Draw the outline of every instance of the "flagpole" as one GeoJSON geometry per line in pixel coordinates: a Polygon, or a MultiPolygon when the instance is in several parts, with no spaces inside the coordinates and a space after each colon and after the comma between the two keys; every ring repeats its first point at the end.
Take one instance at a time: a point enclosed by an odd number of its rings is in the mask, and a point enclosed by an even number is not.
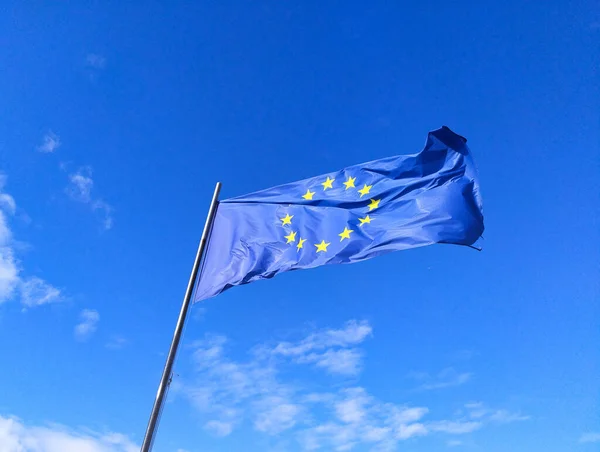
{"type": "Polygon", "coordinates": [[[161,412],[172,377],[172,370],[177,351],[179,345],[192,296],[195,282],[197,278],[201,261],[204,254],[210,231],[217,209],[219,193],[221,188],[221,184],[219,181],[216,185],[203,232],[200,240],[195,259],[185,294],[169,351],[159,385],[156,397],[151,413],[141,449],[141,452],[149,452],[151,451],[161,412]]]}

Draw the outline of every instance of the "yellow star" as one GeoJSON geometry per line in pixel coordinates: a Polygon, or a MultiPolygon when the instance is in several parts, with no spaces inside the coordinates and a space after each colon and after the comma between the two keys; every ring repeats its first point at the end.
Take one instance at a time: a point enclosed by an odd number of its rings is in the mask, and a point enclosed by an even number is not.
{"type": "Polygon", "coordinates": [[[317,253],[320,252],[325,252],[327,251],[327,247],[331,244],[330,243],[326,243],[324,240],[319,244],[318,244],[313,245],[317,247],[317,253]]]}
{"type": "Polygon", "coordinates": [[[328,188],[333,188],[332,185],[335,179],[330,179],[332,178],[327,177],[326,181],[320,184],[325,188],[322,189],[326,190],[328,188]]]}
{"type": "Polygon", "coordinates": [[[285,217],[280,219],[282,221],[282,225],[291,224],[291,220],[293,217],[288,214],[287,213],[285,217]]]}
{"type": "Polygon", "coordinates": [[[355,188],[354,182],[355,184],[356,177],[353,178],[349,176],[347,181],[343,183],[345,186],[347,191],[350,188],[355,188]]]}
{"type": "Polygon", "coordinates": [[[289,235],[285,236],[284,236],[287,240],[286,244],[292,243],[295,241],[296,235],[297,233],[292,231],[289,235]]]}
{"type": "Polygon", "coordinates": [[[359,218],[360,224],[360,226],[362,226],[366,223],[370,223],[372,220],[369,215],[365,215],[367,216],[364,218],[359,218]]]}
{"type": "Polygon", "coordinates": [[[362,189],[357,192],[359,192],[361,197],[369,193],[371,188],[372,188],[372,185],[368,186],[367,187],[366,183],[362,189]]]}
{"type": "Polygon", "coordinates": [[[341,237],[340,242],[344,240],[345,239],[350,239],[350,234],[355,231],[348,229],[346,226],[344,230],[342,233],[338,234],[341,237]]]}
{"type": "Polygon", "coordinates": [[[316,192],[311,192],[308,188],[307,191],[302,197],[307,200],[312,200],[315,193],[316,192]]]}
{"type": "Polygon", "coordinates": [[[369,211],[373,210],[377,208],[380,202],[380,200],[371,199],[371,202],[368,207],[369,207],[369,211]]]}
{"type": "Polygon", "coordinates": [[[302,247],[303,249],[303,246],[304,242],[308,239],[304,239],[300,238],[298,244],[296,246],[299,252],[302,247]]]}

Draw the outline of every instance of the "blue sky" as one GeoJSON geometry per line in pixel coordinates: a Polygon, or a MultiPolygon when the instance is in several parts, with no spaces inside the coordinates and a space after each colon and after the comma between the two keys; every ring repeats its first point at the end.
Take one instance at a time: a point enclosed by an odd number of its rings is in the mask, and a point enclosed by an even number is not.
{"type": "Polygon", "coordinates": [[[599,272],[599,63],[600,14],[594,2],[496,2],[241,2],[73,2],[65,4],[5,2],[0,20],[0,346],[0,450],[9,452],[136,451],[143,435],[214,185],[222,181],[222,199],[336,170],[355,163],[421,150],[428,131],[446,125],[467,138],[480,172],[486,223],[484,252],[442,245],[391,254],[359,264],[295,272],[232,290],[192,308],[155,451],[410,451],[457,450],[551,452],[597,450],[600,441],[599,272]]]}

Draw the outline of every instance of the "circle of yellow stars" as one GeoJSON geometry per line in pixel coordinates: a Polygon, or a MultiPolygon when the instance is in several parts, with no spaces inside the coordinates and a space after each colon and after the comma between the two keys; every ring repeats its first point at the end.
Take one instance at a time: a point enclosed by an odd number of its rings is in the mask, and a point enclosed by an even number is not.
{"type": "MultiPolygon", "coordinates": [[[[365,184],[359,190],[356,184],[356,177],[349,177],[343,183],[346,191],[350,189],[356,189],[361,198],[369,194],[373,186],[365,184]]],[[[299,253],[305,247],[306,238],[297,237],[298,232],[293,230],[283,237],[286,239],[286,244],[294,245],[299,253]]],[[[355,232],[353,229],[348,228],[349,225],[344,227],[344,230],[337,235],[340,237],[340,242],[351,238],[351,234],[355,232]]],[[[328,247],[331,243],[323,240],[319,243],[313,243],[317,253],[326,252],[328,247]]],[[[335,179],[328,176],[321,184],[323,192],[334,188],[333,184],[335,179]]],[[[288,213],[280,219],[282,227],[287,225],[292,226],[292,220],[294,216],[288,213]]],[[[358,227],[362,227],[367,224],[370,224],[374,219],[368,214],[363,218],[358,218],[359,222],[358,227]]],[[[370,203],[367,206],[370,212],[378,208],[382,199],[370,199],[370,203]]],[[[316,194],[316,190],[311,192],[310,187],[302,197],[305,200],[311,201],[316,194]]]]}

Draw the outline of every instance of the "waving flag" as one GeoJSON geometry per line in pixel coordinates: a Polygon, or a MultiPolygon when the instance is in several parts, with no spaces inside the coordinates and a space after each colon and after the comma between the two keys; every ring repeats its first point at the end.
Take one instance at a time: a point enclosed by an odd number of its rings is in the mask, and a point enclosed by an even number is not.
{"type": "Polygon", "coordinates": [[[429,133],[424,149],[416,154],[391,157],[349,167],[339,171],[226,200],[219,203],[194,297],[198,301],[214,296],[231,287],[272,277],[281,272],[324,265],[359,262],[384,253],[439,243],[473,246],[484,230],[481,198],[475,168],[464,138],[445,127],[429,133]]]}

